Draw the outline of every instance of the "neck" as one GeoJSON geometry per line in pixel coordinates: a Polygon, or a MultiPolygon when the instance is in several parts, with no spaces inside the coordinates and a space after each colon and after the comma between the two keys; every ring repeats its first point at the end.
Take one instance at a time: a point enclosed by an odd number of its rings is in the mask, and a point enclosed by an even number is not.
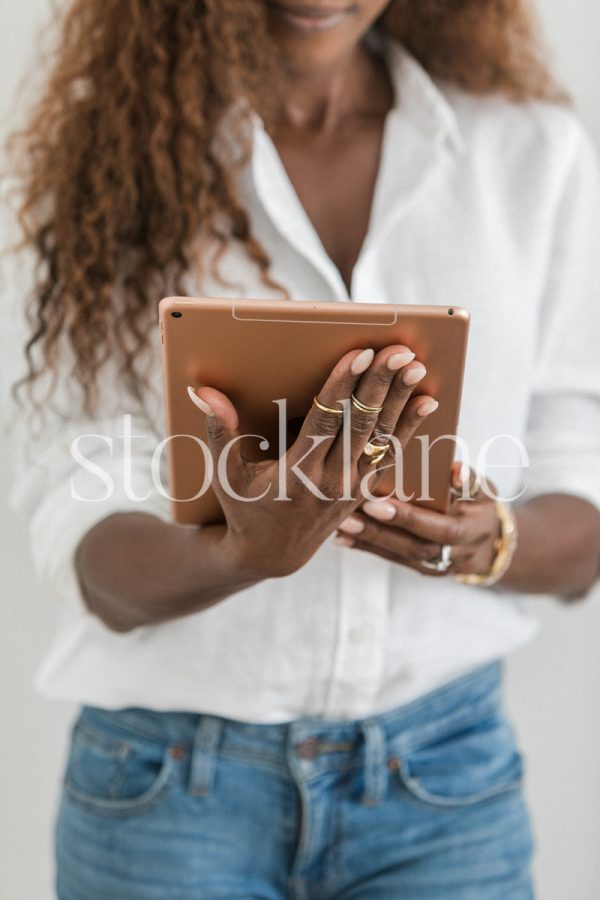
{"type": "Polygon", "coordinates": [[[384,65],[370,54],[364,47],[358,46],[346,57],[329,66],[313,71],[287,71],[282,85],[279,118],[280,126],[323,133],[333,131],[341,120],[349,116],[374,114],[388,109],[391,104],[391,88],[384,65]]]}

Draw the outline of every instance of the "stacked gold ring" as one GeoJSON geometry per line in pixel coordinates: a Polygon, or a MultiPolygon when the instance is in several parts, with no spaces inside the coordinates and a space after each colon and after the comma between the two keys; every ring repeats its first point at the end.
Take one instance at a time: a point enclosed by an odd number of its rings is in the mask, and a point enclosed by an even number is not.
{"type": "Polygon", "coordinates": [[[376,406],[378,407],[369,406],[363,403],[352,393],[351,398],[352,404],[359,410],[363,412],[374,414],[379,414],[382,410],[384,406],[376,406]]]}
{"type": "MultiPolygon", "coordinates": [[[[371,465],[377,465],[385,456],[388,452],[391,446],[391,441],[384,444],[376,444],[369,441],[363,450],[363,454],[369,458],[371,465]]],[[[353,406],[363,412],[374,414],[378,414],[382,411],[383,407],[375,407],[364,404],[352,394],[351,399],[353,406]]],[[[332,408],[321,403],[316,394],[313,398],[313,404],[319,409],[324,412],[336,415],[344,415],[344,410],[332,408]]]]}
{"type": "Polygon", "coordinates": [[[324,412],[325,412],[337,415],[341,415],[345,414],[343,410],[331,408],[321,404],[316,395],[313,399],[313,404],[319,409],[324,412]]]}
{"type": "MultiPolygon", "coordinates": [[[[371,465],[377,465],[385,456],[390,449],[391,443],[381,444],[375,444],[369,440],[362,453],[369,458],[371,465]]],[[[352,405],[360,411],[370,414],[380,414],[384,406],[370,406],[363,403],[353,394],[351,396],[352,405]]]]}

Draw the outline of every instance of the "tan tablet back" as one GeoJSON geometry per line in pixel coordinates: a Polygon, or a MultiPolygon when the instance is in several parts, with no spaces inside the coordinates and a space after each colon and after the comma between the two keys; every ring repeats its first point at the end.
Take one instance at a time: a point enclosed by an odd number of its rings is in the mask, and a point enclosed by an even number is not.
{"type": "MultiPolygon", "coordinates": [[[[256,459],[277,458],[279,406],[272,401],[286,397],[290,432],[296,432],[311,403],[336,362],[349,350],[371,347],[376,350],[395,343],[407,344],[427,367],[427,374],[414,393],[433,395],[440,403],[438,410],[427,418],[416,435],[429,435],[430,445],[441,435],[455,435],[457,427],[469,322],[468,312],[460,308],[366,303],[208,299],[167,297],[159,304],[167,433],[171,438],[168,443],[169,485],[174,521],[202,525],[223,520],[221,510],[212,488],[192,500],[203,486],[205,471],[203,450],[195,438],[205,441],[204,417],[187,395],[187,386],[211,385],[227,394],[239,412],[241,434],[260,434],[270,442],[271,451],[260,451],[258,439],[245,438],[244,453],[256,459]]],[[[451,440],[441,439],[429,451],[429,500],[420,501],[422,505],[443,511],[449,507],[449,475],[456,448],[451,440]]],[[[423,493],[422,468],[422,442],[412,439],[404,455],[404,492],[419,498],[423,493]]],[[[394,476],[391,468],[377,487],[377,493],[386,493],[393,487],[394,476]]]]}

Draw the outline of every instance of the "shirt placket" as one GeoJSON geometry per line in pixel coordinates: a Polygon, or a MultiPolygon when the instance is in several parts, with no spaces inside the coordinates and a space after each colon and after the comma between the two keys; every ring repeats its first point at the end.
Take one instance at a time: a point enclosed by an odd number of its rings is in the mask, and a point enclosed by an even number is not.
{"type": "Polygon", "coordinates": [[[332,671],[324,706],[323,714],[328,717],[359,717],[370,713],[380,685],[384,665],[388,630],[388,608],[390,593],[390,564],[373,556],[353,549],[342,549],[340,553],[340,583],[338,599],[338,615],[336,640],[332,671]]]}
{"type": "Polygon", "coordinates": [[[258,198],[270,219],[282,237],[320,274],[328,288],[332,299],[348,301],[350,297],[339,271],[328,255],[318,235],[300,201],[291,183],[275,147],[259,118],[254,116],[254,150],[252,160],[252,173],[258,198]]]}

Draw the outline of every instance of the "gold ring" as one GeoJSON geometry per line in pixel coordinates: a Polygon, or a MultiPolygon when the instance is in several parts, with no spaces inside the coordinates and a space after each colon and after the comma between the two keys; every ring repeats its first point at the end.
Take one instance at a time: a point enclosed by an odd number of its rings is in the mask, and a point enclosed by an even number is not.
{"type": "Polygon", "coordinates": [[[379,445],[369,442],[368,441],[363,451],[363,455],[367,456],[370,460],[371,465],[375,465],[383,459],[389,450],[392,442],[390,442],[384,445],[379,445]]]}
{"type": "Polygon", "coordinates": [[[313,399],[313,404],[319,409],[324,412],[343,416],[344,412],[343,410],[335,409],[326,406],[320,403],[316,395],[313,399]]]}
{"type": "Polygon", "coordinates": [[[421,561],[421,566],[427,569],[443,573],[453,564],[452,557],[452,549],[451,545],[442,545],[441,548],[440,555],[434,561],[421,561]]]}
{"type": "Polygon", "coordinates": [[[359,401],[353,393],[351,396],[352,403],[355,407],[361,411],[368,413],[375,413],[379,414],[382,410],[383,406],[374,407],[363,404],[360,400],[359,401]]]}

